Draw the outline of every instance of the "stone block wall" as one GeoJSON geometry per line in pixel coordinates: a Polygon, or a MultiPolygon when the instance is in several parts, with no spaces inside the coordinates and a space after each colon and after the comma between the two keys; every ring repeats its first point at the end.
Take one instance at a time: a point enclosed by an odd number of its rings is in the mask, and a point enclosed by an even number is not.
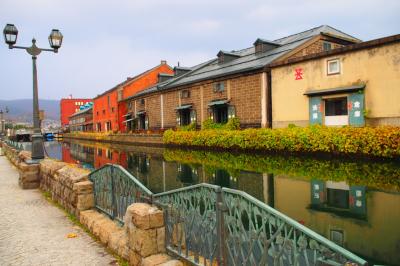
{"type": "Polygon", "coordinates": [[[42,190],[50,192],[52,199],[60,204],[70,213],[78,217],[79,217],[81,211],[87,210],[93,208],[94,206],[93,184],[88,178],[90,171],[76,167],[78,166],[55,161],[50,159],[41,160],[40,167],[40,186],[42,190]]]}
{"type": "Polygon", "coordinates": [[[136,266],[140,265],[147,266],[154,265],[167,266],[183,266],[182,262],[174,259],[166,254],[165,243],[165,231],[163,211],[154,206],[143,203],[134,203],[127,208],[125,216],[125,225],[121,227],[117,222],[112,220],[107,216],[94,210],[94,198],[93,183],[88,179],[89,171],[70,164],[49,159],[44,159],[38,164],[28,164],[24,161],[31,157],[29,152],[20,152],[2,143],[2,151],[20,171],[20,182],[22,182],[22,188],[36,188],[40,186],[41,189],[50,193],[53,200],[57,201],[61,205],[70,213],[79,218],[81,223],[85,226],[103,243],[114,252],[123,258],[129,261],[130,265],[136,266]]]}
{"type": "Polygon", "coordinates": [[[80,222],[85,226],[109,248],[123,258],[129,261],[130,265],[137,266],[141,265],[144,266],[156,265],[165,266],[183,266],[182,262],[174,259],[166,254],[165,245],[165,232],[163,212],[156,207],[143,203],[134,203],[128,207],[125,217],[125,223],[123,227],[120,226],[105,215],[93,210],[88,210],[80,212],[80,222]]]}
{"type": "Polygon", "coordinates": [[[2,149],[4,154],[10,161],[18,170],[19,174],[19,186],[23,189],[34,189],[39,187],[40,180],[39,171],[39,164],[31,163],[25,163],[31,159],[31,153],[27,151],[20,151],[8,145],[4,142],[2,142],[2,149]]]}

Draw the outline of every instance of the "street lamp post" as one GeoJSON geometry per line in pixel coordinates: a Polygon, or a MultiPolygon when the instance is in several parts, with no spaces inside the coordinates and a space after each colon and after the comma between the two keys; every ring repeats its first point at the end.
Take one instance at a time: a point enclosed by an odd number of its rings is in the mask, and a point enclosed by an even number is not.
{"type": "Polygon", "coordinates": [[[5,130],[5,126],[4,115],[3,110],[0,110],[0,136],[4,134],[5,130]]]}
{"type": "Polygon", "coordinates": [[[8,43],[9,49],[22,49],[26,50],[28,54],[32,55],[33,73],[33,120],[34,132],[32,136],[32,155],[31,153],[32,160],[39,160],[44,158],[43,138],[40,125],[39,116],[38,86],[36,60],[38,55],[43,51],[47,51],[57,53],[62,44],[63,36],[59,30],[55,29],[52,30],[49,36],[49,44],[54,49],[48,49],[38,48],[36,45],[36,40],[32,38],[32,46],[28,47],[17,46],[15,45],[17,40],[18,32],[17,28],[12,24],[7,24],[4,29],[3,32],[6,44],[8,43]]]}

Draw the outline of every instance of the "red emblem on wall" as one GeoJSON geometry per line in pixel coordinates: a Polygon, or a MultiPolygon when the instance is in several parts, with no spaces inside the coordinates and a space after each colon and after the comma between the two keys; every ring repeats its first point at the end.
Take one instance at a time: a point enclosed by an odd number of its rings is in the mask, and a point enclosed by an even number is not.
{"type": "Polygon", "coordinates": [[[299,80],[303,79],[303,69],[301,68],[296,68],[295,71],[295,80],[299,80]]]}
{"type": "Polygon", "coordinates": [[[349,111],[352,110],[352,102],[350,102],[352,101],[348,102],[348,106],[347,106],[349,111]]]}

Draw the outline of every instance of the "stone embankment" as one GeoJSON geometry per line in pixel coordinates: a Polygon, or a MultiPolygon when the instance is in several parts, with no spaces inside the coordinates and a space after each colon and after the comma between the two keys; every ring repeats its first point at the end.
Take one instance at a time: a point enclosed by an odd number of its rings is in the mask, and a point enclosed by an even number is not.
{"type": "Polygon", "coordinates": [[[73,215],[105,245],[115,253],[129,262],[130,265],[143,265],[148,266],[152,265],[177,266],[184,264],[180,261],[172,258],[166,254],[165,245],[165,228],[163,211],[154,206],[143,203],[134,203],[127,208],[123,226],[112,220],[107,216],[97,211],[94,207],[94,197],[93,184],[89,179],[89,171],[74,165],[49,159],[45,159],[35,165],[27,163],[30,159],[30,153],[25,151],[19,151],[2,142],[2,149],[4,153],[19,171],[19,184],[22,189],[40,188],[50,194],[52,199],[58,203],[73,215]]]}
{"type": "Polygon", "coordinates": [[[163,146],[163,139],[162,134],[152,134],[148,133],[138,134],[126,134],[120,133],[116,134],[96,133],[88,133],[67,133],[63,135],[64,139],[72,139],[92,141],[109,143],[130,144],[152,146],[163,146]]]}

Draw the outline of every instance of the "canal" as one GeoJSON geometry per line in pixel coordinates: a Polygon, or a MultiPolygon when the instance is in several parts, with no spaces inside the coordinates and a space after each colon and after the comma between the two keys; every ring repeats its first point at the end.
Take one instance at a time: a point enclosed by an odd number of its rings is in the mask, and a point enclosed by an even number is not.
{"type": "Polygon", "coordinates": [[[87,169],[96,169],[108,163],[120,164],[135,176],[153,192],[156,193],[204,182],[245,191],[260,200],[347,249],[374,263],[400,265],[400,162],[386,161],[381,162],[315,158],[296,156],[237,154],[225,152],[214,152],[194,150],[169,149],[154,147],[103,144],[92,142],[70,142],[46,142],[46,151],[48,156],[70,163],[76,163],[87,169]]]}

